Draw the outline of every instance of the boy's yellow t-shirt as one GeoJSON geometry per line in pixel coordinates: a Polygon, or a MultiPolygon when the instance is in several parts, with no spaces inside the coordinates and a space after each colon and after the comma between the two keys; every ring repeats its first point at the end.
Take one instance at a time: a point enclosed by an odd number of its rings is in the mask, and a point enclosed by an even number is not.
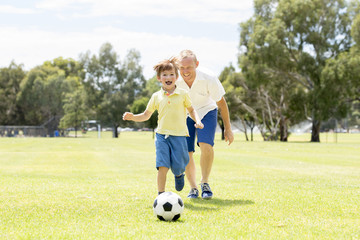
{"type": "Polygon", "coordinates": [[[158,120],[157,133],[166,135],[181,136],[189,136],[187,127],[186,123],[187,113],[186,109],[192,105],[189,95],[184,89],[176,88],[174,92],[170,96],[162,89],[154,93],[151,98],[147,106],[146,110],[153,112],[158,109],[158,120]]]}

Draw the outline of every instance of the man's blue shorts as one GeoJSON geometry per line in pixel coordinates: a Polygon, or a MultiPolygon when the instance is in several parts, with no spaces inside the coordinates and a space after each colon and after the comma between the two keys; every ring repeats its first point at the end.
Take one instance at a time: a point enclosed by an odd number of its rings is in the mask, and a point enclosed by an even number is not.
{"type": "Polygon", "coordinates": [[[186,138],[187,140],[188,148],[188,152],[195,152],[195,138],[197,134],[197,144],[199,147],[199,142],[201,142],[209,144],[214,147],[214,142],[215,132],[217,124],[217,115],[218,111],[219,110],[215,109],[206,114],[201,121],[204,125],[204,129],[199,129],[194,126],[195,122],[189,117],[187,117],[187,125],[189,133],[190,136],[186,138]]]}
{"type": "Polygon", "coordinates": [[[165,135],[156,133],[155,145],[156,147],[156,168],[162,167],[166,167],[171,169],[174,175],[177,176],[181,174],[185,171],[185,168],[189,162],[189,157],[187,147],[186,136],[177,136],[165,135]]]}

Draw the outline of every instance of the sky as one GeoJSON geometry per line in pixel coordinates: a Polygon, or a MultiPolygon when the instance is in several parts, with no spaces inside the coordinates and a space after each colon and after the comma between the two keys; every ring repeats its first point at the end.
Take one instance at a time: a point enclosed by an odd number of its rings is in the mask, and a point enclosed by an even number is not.
{"type": "Polygon", "coordinates": [[[219,75],[224,68],[230,64],[237,67],[237,57],[240,34],[239,29],[239,23],[246,21],[253,15],[253,0],[248,0],[0,0],[0,67],[8,67],[12,60],[17,64],[23,64],[26,71],[47,61],[60,57],[78,60],[80,54],[90,51],[92,55],[97,55],[102,44],[110,42],[122,61],[130,49],[135,49],[140,52],[144,76],[148,79],[154,76],[153,66],[159,61],[174,56],[184,49],[194,50],[201,65],[219,75]]]}

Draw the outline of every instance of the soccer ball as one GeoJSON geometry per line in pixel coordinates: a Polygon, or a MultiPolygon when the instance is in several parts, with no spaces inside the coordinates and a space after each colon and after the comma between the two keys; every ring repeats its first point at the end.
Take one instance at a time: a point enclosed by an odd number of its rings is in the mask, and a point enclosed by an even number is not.
{"type": "Polygon", "coordinates": [[[182,200],[178,194],[171,192],[165,192],[159,195],[158,195],[153,204],[153,208],[154,214],[159,219],[163,221],[175,221],[180,218],[180,216],[182,213],[184,209],[184,205],[182,200]]]}

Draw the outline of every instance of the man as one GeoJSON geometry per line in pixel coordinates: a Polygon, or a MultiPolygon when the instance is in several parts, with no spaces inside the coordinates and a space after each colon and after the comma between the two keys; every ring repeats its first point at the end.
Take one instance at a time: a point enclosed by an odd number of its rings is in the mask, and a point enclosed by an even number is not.
{"type": "Polygon", "coordinates": [[[193,106],[198,113],[201,120],[204,125],[204,129],[195,129],[194,125],[195,123],[191,118],[187,117],[187,124],[190,137],[187,138],[188,144],[188,148],[190,160],[185,172],[191,188],[188,198],[197,198],[199,194],[196,183],[196,169],[193,154],[195,150],[195,139],[197,134],[197,144],[200,148],[201,153],[200,160],[201,173],[202,175],[201,181],[202,199],[211,199],[213,194],[209,185],[209,178],[214,158],[214,149],[213,151],[215,133],[217,122],[217,111],[219,110],[224,123],[225,128],[224,132],[225,140],[230,145],[234,139],[233,133],[231,127],[228,107],[224,97],[225,91],[221,83],[217,77],[202,70],[198,69],[199,62],[193,52],[189,50],[182,50],[177,58],[181,77],[176,84],[181,88],[186,89],[189,93],[193,106]]]}

